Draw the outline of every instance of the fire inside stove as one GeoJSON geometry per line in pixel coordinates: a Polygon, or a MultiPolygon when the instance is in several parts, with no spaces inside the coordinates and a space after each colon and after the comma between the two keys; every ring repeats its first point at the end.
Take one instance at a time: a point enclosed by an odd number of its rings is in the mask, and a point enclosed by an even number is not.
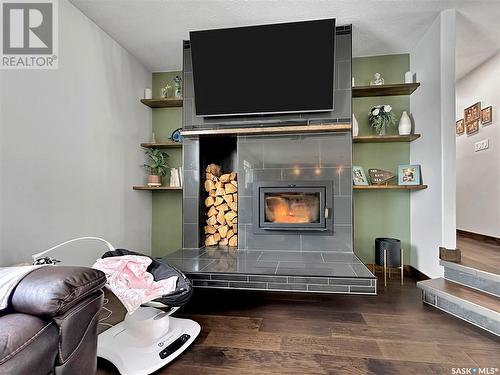
{"type": "Polygon", "coordinates": [[[320,193],[283,192],[281,193],[265,193],[265,221],[269,223],[283,224],[316,223],[320,223],[320,193]]]}

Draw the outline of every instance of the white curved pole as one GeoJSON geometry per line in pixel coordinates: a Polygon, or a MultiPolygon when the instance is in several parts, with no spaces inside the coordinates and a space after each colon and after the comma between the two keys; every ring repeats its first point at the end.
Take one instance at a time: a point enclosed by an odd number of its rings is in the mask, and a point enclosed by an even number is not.
{"type": "Polygon", "coordinates": [[[96,240],[104,243],[110,251],[114,251],[116,249],[109,242],[101,238],[97,237],[93,237],[89,236],[90,237],[81,237],[72,239],[59,244],[41,252],[36,254],[32,255],[33,260],[36,260],[40,257],[51,251],[68,244],[71,243],[84,240],[96,240]]]}

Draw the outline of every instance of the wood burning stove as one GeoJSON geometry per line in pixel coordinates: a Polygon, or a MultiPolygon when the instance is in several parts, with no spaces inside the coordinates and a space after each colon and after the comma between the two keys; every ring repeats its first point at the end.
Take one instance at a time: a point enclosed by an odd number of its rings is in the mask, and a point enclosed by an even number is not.
{"type": "Polygon", "coordinates": [[[272,231],[331,231],[333,226],[332,207],[333,185],[332,181],[274,181],[270,182],[254,182],[253,203],[253,214],[254,232],[261,233],[272,231]]]}

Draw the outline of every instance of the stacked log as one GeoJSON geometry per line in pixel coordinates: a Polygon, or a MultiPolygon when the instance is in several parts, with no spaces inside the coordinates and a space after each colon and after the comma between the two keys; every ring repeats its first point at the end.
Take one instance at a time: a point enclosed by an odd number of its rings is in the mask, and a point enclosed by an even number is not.
{"type": "Polygon", "coordinates": [[[238,242],[237,231],[238,194],[237,183],[237,176],[236,172],[222,173],[221,167],[215,164],[209,164],[205,171],[205,175],[204,188],[207,194],[205,202],[207,220],[204,228],[205,238],[205,246],[228,245],[226,246],[236,247],[238,242]]]}

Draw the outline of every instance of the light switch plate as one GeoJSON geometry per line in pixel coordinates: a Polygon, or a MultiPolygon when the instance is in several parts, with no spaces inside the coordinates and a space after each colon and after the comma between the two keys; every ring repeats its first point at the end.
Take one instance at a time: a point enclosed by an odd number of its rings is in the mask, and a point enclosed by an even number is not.
{"type": "Polygon", "coordinates": [[[479,141],[475,143],[474,148],[474,152],[477,152],[488,149],[489,147],[489,139],[485,139],[480,141],[479,141]]]}

